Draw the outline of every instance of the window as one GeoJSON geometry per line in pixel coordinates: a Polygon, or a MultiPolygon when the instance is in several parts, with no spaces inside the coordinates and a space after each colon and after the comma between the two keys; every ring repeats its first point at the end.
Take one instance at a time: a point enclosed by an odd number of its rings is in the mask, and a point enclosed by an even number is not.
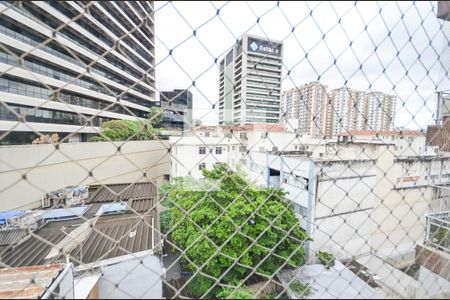
{"type": "Polygon", "coordinates": [[[304,217],[308,216],[307,215],[307,208],[300,205],[296,203],[294,203],[294,207],[295,213],[296,213],[304,217]]]}
{"type": "Polygon", "coordinates": [[[205,132],[205,137],[209,137],[210,135],[210,133],[209,132],[205,132]]]}
{"type": "Polygon", "coordinates": [[[199,154],[206,154],[206,147],[199,147],[199,154]]]}
{"type": "Polygon", "coordinates": [[[199,164],[199,170],[201,170],[206,168],[206,163],[203,163],[199,164]]]}
{"type": "Polygon", "coordinates": [[[222,147],[216,147],[215,150],[215,154],[222,154],[222,147]]]}
{"type": "Polygon", "coordinates": [[[241,134],[240,132],[240,139],[247,139],[247,133],[246,132],[242,132],[241,134]]]}
{"type": "Polygon", "coordinates": [[[272,146],[272,151],[275,152],[279,151],[278,150],[278,148],[274,146],[273,148],[272,146]]]}
{"type": "Polygon", "coordinates": [[[239,151],[242,152],[246,152],[247,150],[246,151],[246,146],[239,146],[239,151]]]}
{"type": "Polygon", "coordinates": [[[235,146],[232,146],[232,150],[235,150],[235,146]]]}

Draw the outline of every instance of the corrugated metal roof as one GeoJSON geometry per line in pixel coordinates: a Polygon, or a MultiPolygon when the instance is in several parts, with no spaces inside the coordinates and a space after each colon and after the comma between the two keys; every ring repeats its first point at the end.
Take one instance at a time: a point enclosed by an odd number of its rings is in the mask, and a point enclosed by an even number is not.
{"type": "Polygon", "coordinates": [[[121,200],[126,201],[133,198],[148,198],[157,196],[157,187],[153,183],[149,182],[145,182],[143,183],[136,183],[114,184],[103,186],[98,189],[88,198],[87,203],[104,202],[109,202],[121,200]]]}
{"type": "Polygon", "coordinates": [[[69,225],[80,223],[80,220],[70,220],[72,221],[51,222],[36,231],[31,235],[29,235],[14,247],[9,247],[0,254],[0,260],[3,266],[15,267],[37,265],[47,264],[55,262],[57,260],[45,261],[45,258],[52,248],[66,236],[66,232],[70,232],[76,228],[69,225]]]}
{"type": "MultiPolygon", "coordinates": [[[[143,218],[134,214],[114,215],[99,217],[92,231],[86,239],[77,247],[71,252],[70,259],[77,266],[80,262],[88,263],[136,252],[153,249],[159,243],[160,237],[156,233],[159,229],[159,225],[156,221],[156,209],[146,213],[143,218]],[[152,230],[152,223],[156,228],[158,230],[152,230]],[[117,245],[115,241],[119,242],[117,245]]],[[[50,222],[13,247],[9,247],[0,254],[0,260],[3,265],[14,267],[21,266],[40,265],[65,261],[65,257],[59,256],[46,260],[46,257],[54,247],[79,225],[85,220],[78,219],[55,222],[50,222]]]]}
{"type": "Polygon", "coordinates": [[[158,245],[160,238],[158,234],[159,226],[157,219],[157,212],[155,206],[157,198],[157,189],[154,183],[147,183],[125,184],[118,184],[101,187],[93,194],[87,207],[71,207],[70,210],[83,209],[83,214],[81,218],[69,219],[48,222],[30,235],[26,233],[16,245],[7,247],[0,252],[0,266],[9,266],[13,267],[46,264],[66,261],[61,255],[46,259],[51,250],[71,232],[88,219],[97,218],[93,225],[94,227],[87,238],[83,239],[71,252],[70,260],[75,264],[93,262],[126,254],[152,249],[158,245]],[[129,211],[121,215],[114,215],[94,216],[99,208],[119,194],[122,201],[130,201],[126,204],[139,214],[129,211]],[[154,231],[152,225],[156,227],[154,231]]]}
{"type": "Polygon", "coordinates": [[[3,229],[5,230],[0,230],[0,246],[5,246],[17,243],[18,242],[26,235],[27,235],[27,231],[24,229],[3,229]]]}
{"type": "Polygon", "coordinates": [[[96,262],[97,261],[151,249],[157,244],[155,232],[157,230],[152,230],[152,225],[157,226],[154,220],[155,215],[151,216],[147,216],[143,218],[130,215],[118,216],[97,222],[94,226],[93,231],[83,245],[74,250],[70,255],[75,264],[96,262]]]}
{"type": "Polygon", "coordinates": [[[144,212],[154,208],[155,204],[155,199],[153,198],[149,198],[147,199],[133,199],[129,200],[128,205],[133,211],[140,212],[144,212]]]}

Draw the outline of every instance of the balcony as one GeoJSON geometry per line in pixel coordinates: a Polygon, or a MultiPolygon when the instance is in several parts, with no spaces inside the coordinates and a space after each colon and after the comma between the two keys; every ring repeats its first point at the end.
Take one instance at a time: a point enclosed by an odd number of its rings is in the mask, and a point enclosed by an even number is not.
{"type": "Polygon", "coordinates": [[[450,254],[450,211],[446,211],[442,212],[432,213],[426,215],[426,220],[427,228],[426,235],[425,244],[432,246],[439,250],[443,251],[450,254]]]}

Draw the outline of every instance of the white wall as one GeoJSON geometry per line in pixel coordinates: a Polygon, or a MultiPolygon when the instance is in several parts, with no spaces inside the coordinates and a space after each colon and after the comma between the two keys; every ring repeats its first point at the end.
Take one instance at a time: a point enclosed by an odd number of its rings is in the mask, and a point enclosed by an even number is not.
{"type": "Polygon", "coordinates": [[[170,138],[170,144],[172,145],[171,158],[172,156],[171,176],[172,178],[190,176],[196,179],[204,178],[199,167],[200,164],[204,163],[207,169],[212,169],[216,163],[226,163],[232,167],[240,163],[240,159],[245,157],[247,153],[239,151],[241,144],[234,138],[230,139],[222,137],[206,137],[189,136],[185,137],[178,137],[170,138]],[[199,147],[205,147],[205,154],[199,154],[199,147]],[[216,151],[217,146],[222,148],[222,153],[217,155],[216,151]]]}
{"type": "Polygon", "coordinates": [[[442,297],[447,298],[450,293],[450,282],[444,278],[434,273],[426,268],[422,266],[420,268],[418,282],[419,280],[419,288],[417,289],[416,298],[420,299],[433,298],[440,298],[442,297]]]}
{"type": "Polygon", "coordinates": [[[99,295],[99,299],[158,299],[162,298],[162,286],[163,266],[161,260],[149,250],[106,260],[76,268],[77,273],[81,274],[84,272],[94,270],[100,272],[101,276],[98,281],[99,295]]]}
{"type": "Polygon", "coordinates": [[[170,157],[168,153],[168,143],[164,141],[134,141],[126,142],[73,143],[59,144],[59,150],[50,144],[36,145],[0,146],[0,206],[2,210],[34,208],[40,206],[40,199],[45,193],[59,189],[69,185],[80,185],[118,183],[151,180],[162,182],[164,174],[170,174],[170,157]]]}

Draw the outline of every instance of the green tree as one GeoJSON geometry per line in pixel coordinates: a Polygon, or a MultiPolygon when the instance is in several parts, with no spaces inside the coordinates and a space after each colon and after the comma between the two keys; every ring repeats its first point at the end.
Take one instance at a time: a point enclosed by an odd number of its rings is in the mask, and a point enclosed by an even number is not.
{"type": "Polygon", "coordinates": [[[318,254],[318,259],[320,263],[326,267],[326,269],[329,269],[335,265],[335,256],[327,252],[323,252],[319,251],[318,254]]]}
{"type": "MultiPolygon", "coordinates": [[[[173,240],[182,249],[187,249],[186,256],[193,263],[188,266],[195,274],[196,268],[206,263],[200,271],[215,278],[222,277],[222,282],[228,284],[241,280],[255,271],[264,274],[271,275],[283,265],[296,267],[304,263],[305,259],[304,243],[308,238],[306,234],[300,227],[291,205],[285,198],[283,190],[258,187],[249,182],[242,172],[231,170],[226,164],[218,164],[211,170],[203,169],[204,182],[197,182],[192,179],[178,178],[163,187],[163,196],[166,201],[173,204],[172,209],[171,231],[173,240]],[[215,251],[221,246],[221,251],[215,251]]],[[[195,297],[201,297],[214,283],[213,279],[200,275],[194,278],[191,291],[195,297]]],[[[210,296],[216,296],[219,288],[215,288],[210,296]]]]}
{"type": "Polygon", "coordinates": [[[90,141],[94,142],[99,141],[110,141],[141,140],[152,140],[157,138],[160,132],[159,129],[153,127],[148,120],[143,121],[139,120],[111,120],[103,123],[100,127],[100,135],[92,137],[90,141]]]}
{"type": "Polygon", "coordinates": [[[92,137],[90,140],[91,142],[106,141],[114,141],[137,140],[152,140],[157,138],[161,131],[155,127],[162,121],[163,113],[163,109],[159,107],[151,107],[149,111],[148,119],[144,120],[111,120],[103,123],[100,127],[101,132],[100,135],[92,137]]]}
{"type": "Polygon", "coordinates": [[[247,288],[243,287],[239,288],[225,288],[221,290],[221,291],[217,293],[217,298],[222,299],[254,299],[253,291],[247,288]]]}
{"type": "Polygon", "coordinates": [[[153,127],[155,127],[161,123],[163,118],[164,110],[163,108],[159,107],[151,107],[149,110],[148,119],[150,123],[153,127]]]}
{"type": "Polygon", "coordinates": [[[197,119],[194,119],[192,123],[193,128],[194,127],[197,127],[203,125],[201,120],[197,119]]]}

